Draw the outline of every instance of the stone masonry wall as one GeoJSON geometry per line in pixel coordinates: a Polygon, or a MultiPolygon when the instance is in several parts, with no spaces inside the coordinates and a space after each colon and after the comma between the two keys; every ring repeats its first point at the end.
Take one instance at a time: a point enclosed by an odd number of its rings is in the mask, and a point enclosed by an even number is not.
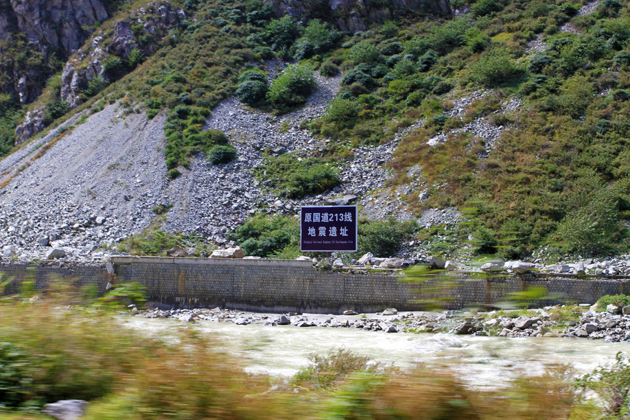
{"type": "MultiPolygon", "coordinates": [[[[474,305],[490,305],[506,300],[510,293],[523,291],[532,286],[544,286],[553,297],[537,303],[543,305],[568,302],[593,303],[606,294],[630,294],[630,279],[592,279],[564,276],[525,275],[474,280],[464,275],[458,278],[449,278],[447,287],[437,287],[439,281],[408,282],[400,281],[396,275],[385,273],[357,274],[317,271],[310,262],[266,260],[240,260],[134,257],[114,257],[113,261],[117,282],[135,281],[144,285],[147,289],[150,300],[163,307],[202,307],[223,306],[234,309],[271,312],[340,313],[348,308],[360,312],[372,312],[392,307],[405,311],[423,309],[422,299],[440,298],[447,309],[457,309],[474,305]]],[[[109,276],[105,267],[80,266],[72,269],[15,265],[0,266],[0,280],[13,279],[4,294],[18,292],[22,281],[35,280],[37,289],[41,289],[53,277],[72,282],[78,286],[95,283],[102,294],[108,281],[113,281],[113,276],[109,276]]]]}

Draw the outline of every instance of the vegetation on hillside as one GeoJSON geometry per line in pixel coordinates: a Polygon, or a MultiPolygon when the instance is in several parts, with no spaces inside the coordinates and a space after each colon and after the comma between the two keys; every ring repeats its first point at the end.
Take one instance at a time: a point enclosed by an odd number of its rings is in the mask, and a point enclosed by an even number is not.
{"type": "MultiPolygon", "coordinates": [[[[450,6],[473,11],[455,19],[419,19],[415,13],[396,14],[386,23],[369,22],[369,30],[353,34],[340,32],[335,23],[338,16],[318,7],[300,23],[290,17],[275,18],[270,4],[255,0],[189,1],[182,3],[189,18],[160,40],[152,56],[135,54],[133,60],[119,63],[113,58],[107,62],[108,72],[121,79],[108,86],[96,78],[85,91],[88,106],[119,100],[128,112],[140,112],[143,104],[150,118],[166,108],[166,158],[171,179],[179,175],[194,153],[204,152],[213,163],[221,164],[237,158],[226,137],[203,131],[204,120],[219,102],[235,93],[242,102],[269,112],[283,113],[301,106],[313,88],[314,71],[328,77],[342,72],[341,91],[323,117],[306,125],[316,134],[338,140],[289,171],[290,176],[272,174],[285,166],[281,158],[267,158],[265,164],[272,187],[291,199],[321,192],[339,183],[332,168],[321,166],[351,157],[354,146],[385,144],[402,128],[424,119],[425,125],[402,140],[393,158],[394,184],[408,182],[407,168],[419,164],[430,198],[420,203],[419,190],[407,197],[407,202],[418,214],[427,207],[455,206],[467,210],[469,234],[486,245],[476,248],[479,253],[498,253],[505,258],[523,258],[542,245],[573,253],[608,254],[627,249],[628,237],[625,220],[630,216],[629,170],[627,147],[630,94],[630,7],[625,1],[602,0],[592,14],[577,16],[585,1],[455,0],[450,6]],[[449,134],[446,142],[431,146],[426,143],[434,135],[461,127],[479,117],[506,129],[493,147],[469,133],[449,134]],[[472,104],[462,119],[447,116],[454,99],[483,88],[493,91],[472,104]],[[274,79],[265,72],[263,63],[273,57],[296,62],[274,79]],[[496,112],[511,94],[524,101],[520,111],[504,114],[496,112]],[[545,46],[541,51],[527,49],[538,36],[545,46]]],[[[0,101],[4,111],[0,124],[0,153],[8,151],[12,138],[11,129],[23,114],[10,97],[0,101]]],[[[67,110],[58,99],[59,75],[51,78],[43,97],[50,119],[62,117],[67,110]]],[[[132,5],[118,2],[120,13],[128,13],[132,5]]],[[[108,21],[102,30],[112,29],[108,21]]]]}

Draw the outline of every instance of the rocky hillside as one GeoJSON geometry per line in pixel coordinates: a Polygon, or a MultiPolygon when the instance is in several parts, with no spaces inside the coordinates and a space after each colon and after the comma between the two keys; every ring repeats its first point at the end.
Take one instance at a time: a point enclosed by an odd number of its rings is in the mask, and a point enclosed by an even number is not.
{"type": "Polygon", "coordinates": [[[54,247],[77,261],[97,261],[111,251],[164,255],[174,244],[188,248],[191,256],[238,241],[250,255],[297,257],[295,216],[301,205],[355,203],[361,208],[362,252],[424,260],[436,255],[468,265],[484,257],[530,260],[537,268],[569,258],[618,254],[626,252],[630,186],[627,182],[627,120],[630,8],[615,1],[573,3],[565,1],[521,3],[509,0],[453,1],[320,1],[276,0],[104,2],[71,1],[7,3],[0,9],[1,62],[5,64],[0,110],[0,234],[5,259],[42,260],[54,247]]]}

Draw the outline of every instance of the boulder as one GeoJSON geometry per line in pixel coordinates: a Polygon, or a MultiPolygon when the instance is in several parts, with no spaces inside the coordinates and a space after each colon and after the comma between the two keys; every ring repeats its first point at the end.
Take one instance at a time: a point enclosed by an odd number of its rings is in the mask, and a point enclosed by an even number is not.
{"type": "Polygon", "coordinates": [[[438,257],[431,257],[430,260],[431,264],[431,268],[436,269],[444,269],[446,264],[445,260],[442,259],[438,257]]]}
{"type": "Polygon", "coordinates": [[[343,262],[341,258],[337,258],[333,263],[333,267],[338,268],[342,268],[344,266],[343,262]]]}
{"type": "Polygon", "coordinates": [[[188,253],[187,249],[181,246],[176,246],[167,251],[166,255],[172,257],[187,257],[188,253]]]}
{"type": "Polygon", "coordinates": [[[291,322],[290,318],[285,315],[281,315],[277,320],[276,323],[279,325],[290,325],[291,322]]]}
{"type": "Polygon", "coordinates": [[[47,254],[47,258],[48,260],[60,258],[64,258],[66,255],[66,254],[65,250],[56,248],[54,249],[53,249],[47,254]]]}
{"type": "Polygon", "coordinates": [[[83,416],[85,407],[89,402],[82,400],[61,400],[54,403],[46,404],[42,413],[46,414],[58,420],[77,420],[83,416]]]}
{"type": "Polygon", "coordinates": [[[382,313],[382,315],[396,315],[398,313],[397,309],[393,308],[387,308],[389,309],[385,309],[382,313]]]}
{"type": "Polygon", "coordinates": [[[328,200],[329,203],[333,205],[340,206],[345,206],[357,199],[357,195],[345,195],[342,197],[328,200]]]}
{"type": "Polygon", "coordinates": [[[599,330],[599,326],[595,324],[591,323],[590,323],[583,325],[584,330],[589,334],[593,332],[595,332],[599,330]]]}
{"type": "Polygon", "coordinates": [[[534,324],[540,322],[540,318],[530,318],[522,316],[522,317],[517,318],[514,323],[514,328],[525,329],[529,328],[534,324]]]}
{"type": "Polygon", "coordinates": [[[481,270],[486,272],[493,271],[498,271],[502,269],[503,269],[503,264],[496,263],[494,262],[490,262],[483,264],[480,268],[481,270]]]}
{"type": "Polygon", "coordinates": [[[480,330],[481,328],[468,321],[466,321],[457,326],[454,331],[457,334],[472,334],[480,330]]]}
{"type": "Polygon", "coordinates": [[[382,268],[388,268],[390,269],[401,268],[404,262],[404,260],[399,258],[388,258],[380,264],[381,269],[382,268]]]}
{"type": "Polygon", "coordinates": [[[3,247],[2,257],[5,259],[8,259],[15,255],[17,255],[17,253],[14,246],[10,245],[3,247]]]}
{"type": "Polygon", "coordinates": [[[623,315],[630,315],[630,305],[623,307],[622,311],[623,315]]]}
{"type": "Polygon", "coordinates": [[[356,312],[352,310],[345,310],[343,313],[343,315],[358,315],[357,312],[356,312]]]}
{"type": "Polygon", "coordinates": [[[357,261],[358,266],[359,265],[364,265],[370,262],[373,257],[374,257],[372,253],[369,252],[365,254],[357,261]]]}
{"type": "Polygon", "coordinates": [[[509,261],[504,264],[503,268],[513,270],[514,272],[522,274],[522,273],[526,273],[530,271],[534,268],[535,268],[535,264],[534,263],[519,261],[509,261]]]}
{"type": "Polygon", "coordinates": [[[237,246],[233,248],[222,249],[213,251],[211,258],[245,258],[245,251],[241,247],[237,246]]]}
{"type": "Polygon", "coordinates": [[[606,306],[606,311],[610,313],[617,314],[621,313],[621,308],[615,305],[611,304],[610,304],[606,306]]]}

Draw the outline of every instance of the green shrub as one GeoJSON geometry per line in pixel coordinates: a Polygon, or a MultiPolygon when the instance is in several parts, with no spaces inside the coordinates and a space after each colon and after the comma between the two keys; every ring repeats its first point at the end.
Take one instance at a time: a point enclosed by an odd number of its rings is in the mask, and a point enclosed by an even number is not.
{"type": "Polygon", "coordinates": [[[174,169],[170,169],[167,173],[167,177],[172,180],[173,179],[174,179],[181,175],[181,172],[176,168],[172,168],[174,169]]]}
{"type": "Polygon", "coordinates": [[[239,85],[245,82],[254,81],[258,81],[267,84],[268,82],[267,76],[261,70],[255,69],[247,70],[240,75],[238,79],[239,85]]]}
{"type": "Polygon", "coordinates": [[[621,51],[614,56],[613,61],[613,65],[616,66],[620,67],[626,65],[630,63],[630,53],[626,51],[621,51]]]}
{"type": "Polygon", "coordinates": [[[478,53],[484,51],[491,43],[491,38],[480,30],[477,26],[466,31],[464,35],[465,42],[468,47],[470,53],[478,53]]]}
{"type": "Polygon", "coordinates": [[[604,254],[610,252],[615,242],[615,237],[619,230],[619,213],[617,205],[617,191],[613,188],[607,188],[595,174],[589,177],[585,177],[579,180],[580,184],[567,199],[566,205],[569,211],[558,227],[558,235],[560,240],[565,243],[569,251],[577,253],[604,254]]]}
{"type": "Polygon", "coordinates": [[[212,148],[208,154],[207,159],[214,164],[225,164],[233,161],[237,159],[237,151],[233,146],[229,145],[217,145],[212,148]]]}
{"type": "Polygon", "coordinates": [[[373,64],[381,60],[380,54],[378,50],[374,45],[367,41],[363,41],[353,46],[350,50],[349,57],[357,63],[373,64]]]}
{"type": "Polygon", "coordinates": [[[479,16],[484,16],[489,14],[493,12],[498,12],[503,9],[503,5],[497,0],[479,0],[472,8],[474,13],[479,16]]]}
{"type": "Polygon", "coordinates": [[[355,83],[359,83],[367,88],[373,88],[376,84],[375,80],[369,75],[358,69],[353,69],[346,73],[343,77],[341,81],[341,85],[350,85],[355,83]]]}
{"type": "Polygon", "coordinates": [[[149,109],[146,114],[148,119],[152,119],[159,114],[159,110],[153,109],[149,109]]]}
{"type": "Polygon", "coordinates": [[[596,311],[601,312],[605,312],[608,305],[614,305],[621,308],[630,305],[630,296],[622,294],[618,295],[607,295],[603,296],[597,301],[596,306],[596,311]]]}
{"type": "Polygon", "coordinates": [[[104,61],[103,66],[104,71],[109,75],[116,78],[121,74],[124,69],[123,60],[116,56],[110,56],[104,61]]]}
{"type": "Polygon", "coordinates": [[[474,252],[478,254],[493,254],[497,252],[497,248],[499,244],[495,234],[487,228],[483,227],[478,227],[473,234],[473,238],[474,252]]]}
{"type": "Polygon", "coordinates": [[[287,15],[280,19],[274,19],[265,26],[266,32],[265,36],[268,43],[274,51],[278,51],[284,47],[288,47],[299,37],[300,33],[299,28],[292,18],[287,15]]]}
{"type": "Polygon", "coordinates": [[[306,102],[306,98],[312,93],[316,86],[316,82],[311,68],[305,65],[291,65],[286,68],[284,72],[275,79],[272,84],[266,97],[276,110],[283,112],[287,111],[306,102]]]}
{"type": "Polygon", "coordinates": [[[97,94],[105,88],[108,84],[108,82],[103,79],[104,78],[100,76],[94,78],[89,82],[88,87],[84,92],[87,96],[93,96],[97,94]]]}
{"type": "Polygon", "coordinates": [[[127,65],[131,71],[134,69],[143,62],[145,58],[144,53],[136,48],[133,48],[127,58],[127,65]]]}
{"type": "Polygon", "coordinates": [[[433,50],[429,50],[423,55],[418,59],[418,71],[423,72],[430,70],[437,62],[439,58],[437,53],[433,50]]]}
{"type": "Polygon", "coordinates": [[[267,181],[267,185],[277,190],[280,195],[286,197],[294,199],[302,198],[307,195],[321,193],[333,188],[341,183],[335,168],[321,159],[317,158],[310,158],[300,161],[292,154],[288,153],[277,157],[273,156],[269,156],[264,159],[263,164],[256,169],[256,177],[261,181],[267,181]]]}
{"type": "Polygon", "coordinates": [[[341,69],[331,61],[326,61],[320,66],[319,71],[320,75],[324,76],[325,77],[331,77],[335,76],[341,72],[341,69]]]}
{"type": "Polygon", "coordinates": [[[359,225],[359,245],[358,250],[360,255],[370,252],[376,257],[395,257],[400,250],[403,243],[411,238],[418,226],[415,221],[400,222],[392,218],[387,221],[374,221],[360,220],[359,225]]]}
{"type": "Polygon", "coordinates": [[[487,87],[494,87],[507,82],[524,73],[523,70],[510,55],[506,50],[496,48],[481,58],[477,64],[473,66],[471,73],[474,80],[485,85],[487,87]]]}
{"type": "Polygon", "coordinates": [[[267,94],[269,89],[267,83],[260,81],[247,81],[240,84],[236,90],[235,94],[240,101],[249,105],[254,105],[266,99],[267,94]]]}
{"type": "Polygon", "coordinates": [[[48,110],[47,110],[53,120],[59,118],[67,113],[70,109],[70,108],[69,104],[65,101],[55,101],[49,106],[48,110]]]}
{"type": "Polygon", "coordinates": [[[269,257],[281,253],[286,249],[297,245],[299,240],[299,226],[297,221],[293,218],[280,215],[271,216],[267,215],[256,215],[239,227],[230,235],[231,239],[237,241],[247,254],[252,256],[269,257]]]}
{"type": "Polygon", "coordinates": [[[359,111],[359,107],[356,101],[338,98],[331,101],[323,120],[327,122],[334,122],[339,128],[352,128],[356,124],[359,111]]]}
{"type": "Polygon", "coordinates": [[[340,34],[335,30],[328,29],[326,23],[321,22],[319,19],[310,20],[304,31],[304,38],[312,47],[313,54],[319,54],[328,50],[335,45],[336,41],[340,38],[340,34]]]}

